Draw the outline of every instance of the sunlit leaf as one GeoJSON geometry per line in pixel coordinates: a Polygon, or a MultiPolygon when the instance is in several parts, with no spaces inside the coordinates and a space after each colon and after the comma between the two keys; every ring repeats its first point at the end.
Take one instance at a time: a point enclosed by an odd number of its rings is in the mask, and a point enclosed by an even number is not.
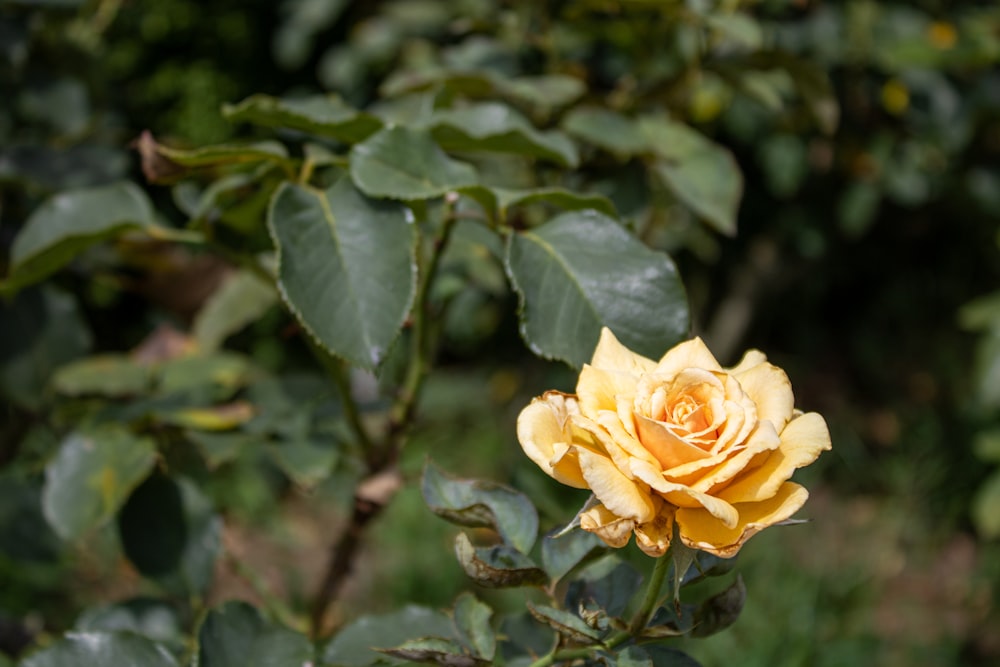
{"type": "Polygon", "coordinates": [[[579,367],[590,359],[603,326],[609,327],[626,346],[644,355],[657,357],[688,334],[688,312],[685,293],[672,260],[665,254],[649,249],[613,220],[593,210],[563,213],[540,227],[511,235],[508,241],[506,269],[521,298],[521,333],[533,351],[544,357],[561,359],[579,367]]]}
{"type": "Polygon", "coordinates": [[[286,303],[314,339],[334,354],[362,367],[371,369],[379,365],[399,332],[409,311],[415,293],[415,262],[414,231],[404,207],[395,203],[370,199],[358,192],[347,179],[342,179],[325,191],[285,183],[276,193],[268,217],[268,224],[279,253],[279,288],[286,303]]]}
{"type": "Polygon", "coordinates": [[[46,465],[46,478],[43,493],[43,511],[48,522],[64,540],[74,539],[112,517],[137,484],[147,475],[155,461],[155,446],[149,438],[135,436],[123,427],[109,425],[100,428],[71,433],[62,443],[56,457],[46,465]]]}
{"type": "Polygon", "coordinates": [[[452,614],[455,625],[464,644],[470,648],[474,656],[492,662],[496,649],[496,635],[489,622],[494,612],[490,606],[478,600],[473,594],[467,592],[462,594],[456,599],[452,614]]]}
{"type": "Polygon", "coordinates": [[[166,648],[144,637],[126,632],[81,632],[70,633],[52,645],[27,657],[19,663],[19,667],[102,667],[109,666],[178,667],[178,663],[166,648]]]}

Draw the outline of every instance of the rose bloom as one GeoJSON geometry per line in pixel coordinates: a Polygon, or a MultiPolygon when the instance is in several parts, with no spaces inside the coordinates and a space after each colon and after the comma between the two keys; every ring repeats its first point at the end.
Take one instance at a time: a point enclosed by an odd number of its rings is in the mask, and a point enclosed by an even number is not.
{"type": "Polygon", "coordinates": [[[519,415],[516,432],[526,454],[549,475],[568,486],[591,489],[597,503],[580,514],[580,526],[613,547],[625,546],[634,531],[638,546],[653,558],[664,555],[677,524],[679,537],[687,546],[727,558],[734,556],[750,536],[793,515],[809,497],[806,488],[788,481],[794,470],[811,463],[832,445],[826,423],[819,414],[794,410],[792,389],[786,374],[757,350],[748,351],[737,366],[725,370],[698,337],[675,346],[656,362],[628,350],[605,327],[590,364],[582,369],[574,395],[551,391],[532,401],[519,415]]]}

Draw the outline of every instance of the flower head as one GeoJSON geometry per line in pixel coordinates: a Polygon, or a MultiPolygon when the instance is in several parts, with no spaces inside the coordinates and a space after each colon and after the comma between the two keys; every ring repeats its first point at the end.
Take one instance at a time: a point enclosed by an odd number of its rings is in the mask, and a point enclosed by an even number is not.
{"type": "Polygon", "coordinates": [[[788,480],[796,469],[811,463],[832,445],[826,423],[819,414],[795,411],[789,378],[758,350],[750,350],[734,368],[724,369],[698,337],[675,346],[656,362],[630,351],[605,327],[590,364],[583,366],[574,395],[551,391],[532,401],[518,416],[517,435],[526,454],[550,476],[570,486],[591,489],[598,503],[581,514],[581,527],[598,535],[609,546],[622,547],[634,532],[639,548],[655,558],[666,552],[676,523],[680,539],[689,547],[732,558],[752,535],[793,515],[809,496],[805,488],[788,480]]]}

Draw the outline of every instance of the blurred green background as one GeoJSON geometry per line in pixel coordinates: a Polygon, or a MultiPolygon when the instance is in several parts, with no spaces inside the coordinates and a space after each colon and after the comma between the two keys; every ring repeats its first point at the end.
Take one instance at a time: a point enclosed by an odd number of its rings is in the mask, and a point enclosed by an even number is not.
{"type": "MultiPolygon", "coordinates": [[[[736,236],[728,239],[673,211],[636,233],[676,258],[690,296],[694,327],[724,363],[734,363],[745,348],[758,347],[790,375],[799,408],[821,412],[830,424],[835,448],[799,477],[812,491],[807,524],[765,531],[739,555],[749,601],[737,625],[718,636],[684,646],[706,665],[996,665],[1000,659],[1000,79],[1000,9],[983,2],[837,2],[769,0],[746,5],[753,22],[733,27],[760,52],[779,47],[817,66],[830,79],[832,96],[818,85],[799,108],[785,108],[786,82],[734,79],[724,66],[697,68],[669,104],[670,111],[733,151],[746,180],[736,236]]],[[[563,69],[584,79],[590,96],[607,101],[670,66],[670,53],[683,51],[683,34],[668,44],[649,43],[629,16],[650,2],[565,2],[276,0],[0,1],[0,246],[6,250],[25,216],[47,195],[64,188],[141,175],[128,143],[146,128],[170,145],[193,146],[243,136],[218,110],[249,95],[333,90],[358,107],[374,101],[383,78],[397,68],[433,59],[530,72],[547,48],[563,48],[563,69]],[[537,33],[517,33],[512,15],[537,33]],[[457,45],[456,33],[481,36],[457,45]]],[[[523,458],[513,432],[518,409],[545,389],[573,390],[572,370],[533,358],[520,341],[514,316],[515,296],[494,285],[486,268],[483,286],[446,326],[450,343],[427,389],[418,430],[403,466],[412,481],[428,455],[453,472],[508,481],[537,500],[546,527],[566,521],[586,498],[547,479],[523,458]]],[[[288,487],[253,459],[223,468],[209,483],[232,517],[224,540],[295,601],[313,587],[350,487],[334,479],[307,493],[288,487]]],[[[36,535],[32,554],[9,532],[0,538],[0,648],[17,646],[21,632],[69,626],[84,605],[142,592],[139,577],[99,551],[116,549],[112,537],[68,556],[36,535]]],[[[411,600],[446,607],[465,583],[450,554],[453,529],[433,517],[410,487],[379,520],[338,613],[346,617],[411,600]]],[[[98,282],[77,288],[97,349],[118,350],[134,347],[156,322],[185,309],[155,284],[126,290],[98,282]]],[[[287,320],[272,312],[232,342],[268,368],[306,366],[308,354],[280,336],[287,320]]],[[[222,564],[213,596],[253,594],[222,564]]],[[[624,216],[648,203],[648,192],[630,197],[619,187],[616,202],[624,216]]],[[[7,399],[26,389],[8,373],[0,382],[7,399]]],[[[168,216],[175,209],[166,190],[152,192],[168,216]]],[[[8,503],[0,512],[6,526],[24,509],[8,503]]],[[[9,442],[20,435],[12,418],[0,430],[9,442]]]]}

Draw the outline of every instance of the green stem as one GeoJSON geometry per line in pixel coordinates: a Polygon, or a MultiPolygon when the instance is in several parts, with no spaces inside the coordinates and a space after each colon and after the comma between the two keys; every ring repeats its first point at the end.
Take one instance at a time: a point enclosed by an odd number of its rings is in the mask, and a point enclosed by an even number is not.
{"type": "Polygon", "coordinates": [[[660,600],[660,593],[670,565],[671,560],[666,554],[656,560],[640,607],[633,617],[628,629],[615,634],[606,640],[585,646],[553,651],[532,663],[529,667],[548,667],[556,662],[567,661],[591,657],[594,651],[600,649],[613,649],[641,633],[654,614],[660,600]]]}

